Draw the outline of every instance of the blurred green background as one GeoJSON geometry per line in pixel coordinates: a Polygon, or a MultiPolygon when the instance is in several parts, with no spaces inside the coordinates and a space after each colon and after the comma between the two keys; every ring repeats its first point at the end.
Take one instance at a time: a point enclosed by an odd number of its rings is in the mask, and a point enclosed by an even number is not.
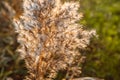
{"type": "MultiPolygon", "coordinates": [[[[97,38],[91,40],[91,44],[87,49],[87,50],[86,54],[82,54],[87,56],[86,60],[83,64],[82,67],[82,72],[81,76],[87,76],[94,77],[103,78],[106,80],[120,80],[120,0],[80,0],[80,2],[81,6],[80,11],[83,12],[84,16],[82,20],[79,22],[82,24],[88,29],[96,29],[98,35],[99,35],[98,39],[95,39],[97,38]]],[[[16,18],[17,16],[18,18],[22,11],[21,10],[20,5],[21,0],[0,0],[0,80],[4,80],[12,78],[14,80],[22,80],[25,75],[26,75],[26,71],[25,67],[24,62],[19,59],[19,55],[16,51],[16,49],[18,46],[19,45],[16,40],[17,37],[15,36],[18,34],[15,34],[10,15],[9,16],[8,11],[7,9],[3,3],[3,1],[6,1],[12,7],[16,10],[17,14],[16,18]]]]}
{"type": "Polygon", "coordinates": [[[84,17],[82,22],[80,22],[89,28],[95,28],[99,36],[99,38],[98,40],[94,39],[92,42],[91,40],[92,44],[90,46],[90,50],[88,50],[86,61],[83,65],[83,76],[93,76],[103,78],[106,80],[120,80],[120,0],[81,0],[81,10],[84,14],[84,17]]]}

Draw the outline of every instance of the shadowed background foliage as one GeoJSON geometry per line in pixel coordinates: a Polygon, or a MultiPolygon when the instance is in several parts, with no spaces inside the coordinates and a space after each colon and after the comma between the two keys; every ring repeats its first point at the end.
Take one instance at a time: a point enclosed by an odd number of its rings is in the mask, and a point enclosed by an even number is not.
{"type": "MultiPolygon", "coordinates": [[[[87,52],[84,54],[82,54],[87,56],[85,63],[81,66],[83,66],[82,72],[83,71],[81,76],[87,76],[103,78],[106,80],[119,80],[120,78],[120,54],[120,46],[119,48],[120,42],[120,7],[119,9],[120,1],[118,0],[81,0],[80,3],[81,3],[81,7],[80,12],[81,10],[84,14],[84,17],[82,21],[80,23],[87,27],[85,28],[91,29],[95,28],[99,36],[99,38],[97,39],[93,39],[91,45],[87,48],[87,52]]],[[[14,80],[22,80],[23,78],[26,74],[26,69],[24,66],[24,61],[21,61],[19,58],[19,54],[15,51],[18,45],[19,45],[16,40],[16,35],[18,34],[15,34],[13,25],[9,15],[8,12],[7,8],[4,6],[3,1],[5,1],[16,10],[17,14],[18,15],[14,17],[19,17],[22,11],[21,8],[21,0],[1,0],[0,3],[0,80],[10,79],[11,78],[14,80]]]]}

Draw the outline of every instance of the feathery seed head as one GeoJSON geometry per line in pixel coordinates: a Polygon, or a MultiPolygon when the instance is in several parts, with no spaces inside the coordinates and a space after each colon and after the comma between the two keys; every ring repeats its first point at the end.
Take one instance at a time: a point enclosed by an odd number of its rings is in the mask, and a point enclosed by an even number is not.
{"type": "Polygon", "coordinates": [[[21,16],[19,20],[14,19],[15,27],[16,25],[16,31],[19,35],[18,36],[18,41],[21,45],[19,51],[20,52],[22,57],[25,58],[27,68],[29,69],[30,76],[29,76],[25,79],[34,80],[32,79],[41,80],[52,80],[52,78],[55,78],[59,70],[66,70],[67,72],[66,76],[76,76],[78,72],[79,73],[81,72],[79,67],[78,67],[82,60],[82,57],[80,53],[79,49],[84,49],[89,44],[91,36],[95,35],[95,31],[87,31],[82,28],[83,27],[76,22],[81,19],[82,15],[78,13],[79,5],[79,3],[75,2],[65,2],[63,5],[60,0],[24,0],[23,6],[24,12],[21,16]]]}

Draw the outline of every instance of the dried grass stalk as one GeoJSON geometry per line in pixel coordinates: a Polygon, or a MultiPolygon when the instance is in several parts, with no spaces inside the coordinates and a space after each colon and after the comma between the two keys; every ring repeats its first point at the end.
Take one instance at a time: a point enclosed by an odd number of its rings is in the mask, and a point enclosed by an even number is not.
{"type": "Polygon", "coordinates": [[[87,31],[83,29],[81,25],[76,22],[81,19],[82,15],[78,12],[79,7],[79,3],[77,2],[66,2],[62,4],[60,0],[24,0],[23,2],[23,6],[24,12],[20,17],[19,19],[14,19],[14,23],[16,27],[16,31],[19,35],[18,36],[18,42],[19,42],[21,46],[18,50],[21,54],[21,56],[25,59],[26,65],[29,71],[29,75],[26,78],[26,80],[51,80],[55,79],[59,71],[66,71],[66,75],[67,76],[63,77],[70,80],[77,76],[81,73],[81,68],[78,66],[81,64],[82,58],[81,53],[79,50],[85,49],[89,43],[92,36],[96,34],[94,30],[90,31],[87,31]]]}

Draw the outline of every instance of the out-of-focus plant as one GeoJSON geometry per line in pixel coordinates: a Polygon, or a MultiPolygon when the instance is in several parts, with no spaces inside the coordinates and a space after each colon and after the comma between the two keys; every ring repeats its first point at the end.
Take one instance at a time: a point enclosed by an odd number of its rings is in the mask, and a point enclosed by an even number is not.
{"type": "Polygon", "coordinates": [[[82,12],[84,12],[84,19],[81,23],[92,28],[94,27],[96,29],[99,36],[99,39],[97,40],[95,40],[91,43],[94,43],[94,45],[91,45],[90,48],[91,49],[87,57],[87,60],[83,67],[83,72],[84,76],[95,76],[104,78],[106,80],[119,80],[120,78],[120,44],[120,7],[119,9],[120,4],[120,0],[86,0],[81,0],[81,9],[83,9],[82,12]]]}
{"type": "MultiPolygon", "coordinates": [[[[5,80],[9,79],[20,80],[22,79],[26,72],[24,68],[24,62],[19,59],[19,56],[17,52],[16,54],[16,49],[18,45],[17,41],[16,40],[16,35],[14,31],[14,28],[12,24],[12,20],[11,20],[13,16],[15,13],[15,11],[13,10],[18,10],[21,8],[18,8],[18,3],[16,7],[16,4],[13,3],[17,1],[15,0],[0,0],[0,80],[5,80]],[[13,8],[14,8],[16,9],[12,9],[13,8]]],[[[21,0],[16,0],[19,1],[21,0]]]]}

